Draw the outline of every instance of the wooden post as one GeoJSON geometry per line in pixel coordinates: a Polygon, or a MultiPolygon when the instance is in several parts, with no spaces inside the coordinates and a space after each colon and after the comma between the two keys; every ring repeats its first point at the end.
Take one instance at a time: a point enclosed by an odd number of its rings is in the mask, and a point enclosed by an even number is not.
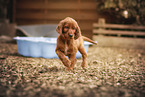
{"type": "MultiPolygon", "coordinates": [[[[105,19],[103,18],[99,18],[98,23],[100,25],[104,26],[105,24],[105,19]]],[[[104,27],[100,27],[99,30],[104,30],[104,27]]]]}

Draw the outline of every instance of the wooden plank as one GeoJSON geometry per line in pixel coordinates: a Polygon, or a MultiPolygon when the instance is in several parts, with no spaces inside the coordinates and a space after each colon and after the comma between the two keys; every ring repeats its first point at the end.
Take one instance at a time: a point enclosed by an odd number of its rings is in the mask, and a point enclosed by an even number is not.
{"type": "Polygon", "coordinates": [[[79,4],[75,2],[71,3],[71,4],[68,2],[62,3],[64,2],[57,4],[59,3],[50,3],[48,7],[47,5],[47,9],[77,9],[84,10],[85,9],[89,10],[96,9],[96,5],[95,7],[94,2],[81,2],[81,4],[79,4]]]}
{"type": "MultiPolygon", "coordinates": [[[[19,18],[18,20],[18,18],[16,20],[18,25],[19,24],[23,25],[30,24],[36,24],[34,23],[39,24],[41,24],[41,21],[43,24],[45,20],[45,24],[46,23],[50,23],[48,24],[55,23],[60,23],[58,22],[64,18],[60,19],[54,19],[56,20],[50,19],[46,19],[48,20],[44,19],[23,19],[19,18]]],[[[86,27],[88,23],[89,26],[91,24],[92,25],[92,23],[96,20],[82,20],[76,19],[78,23],[80,27],[83,27],[81,26],[80,25],[84,24],[83,28],[85,25],[86,27]],[[86,24],[85,24],[85,23],[86,23],[86,24]]],[[[91,28],[90,30],[92,30],[92,26],[91,28]]]]}
{"type": "Polygon", "coordinates": [[[70,2],[62,2],[58,3],[50,2],[47,3],[43,2],[34,2],[36,3],[32,2],[19,2],[17,5],[17,9],[47,9],[51,10],[49,9],[54,10],[59,10],[64,9],[68,10],[72,9],[75,10],[79,9],[82,10],[86,9],[89,10],[96,9],[96,5],[95,7],[94,2],[81,2],[81,4],[79,4],[76,2],[71,2],[71,5],[70,2]]]}
{"type": "Polygon", "coordinates": [[[145,36],[145,32],[133,31],[127,31],[113,30],[98,30],[94,29],[93,32],[95,34],[110,34],[123,35],[136,35],[145,36]]]}
{"type": "Polygon", "coordinates": [[[145,26],[140,26],[132,25],[128,25],[114,24],[109,24],[99,25],[98,23],[94,23],[93,26],[94,28],[97,27],[101,28],[99,27],[104,28],[112,28],[125,29],[136,29],[140,30],[144,29],[145,31],[145,26]]]}
{"type": "Polygon", "coordinates": [[[91,27],[92,23],[91,22],[87,22],[85,23],[81,22],[79,23],[78,23],[81,29],[88,30],[92,29],[92,25],[91,27]]]}
{"type": "Polygon", "coordinates": [[[17,19],[54,19],[52,20],[57,19],[63,19],[68,16],[69,16],[76,19],[77,21],[77,19],[82,20],[95,20],[97,16],[94,12],[94,14],[89,14],[83,13],[79,14],[75,13],[68,12],[70,13],[62,13],[64,14],[60,13],[52,13],[54,14],[45,13],[47,14],[43,13],[31,13],[33,12],[29,13],[25,13],[25,14],[24,16],[24,12],[20,13],[19,12],[16,16],[17,19]]]}
{"type": "Polygon", "coordinates": [[[47,20],[43,19],[45,20],[41,19],[18,19],[16,20],[18,25],[27,25],[40,24],[58,24],[58,20],[47,20]]]}
{"type": "MultiPolygon", "coordinates": [[[[47,10],[43,9],[36,9],[38,10],[34,9],[17,9],[18,12],[17,15],[22,14],[27,14],[25,15],[29,14],[33,14],[37,13],[42,14],[54,14],[59,13],[64,14],[62,13],[75,14],[86,14],[95,15],[96,20],[98,16],[96,13],[96,10],[82,10],[79,12],[76,10],[63,10],[65,9],[57,10],[51,10],[47,9],[49,10],[45,9],[47,10]]],[[[97,20],[96,21],[97,23],[97,20]]]]}

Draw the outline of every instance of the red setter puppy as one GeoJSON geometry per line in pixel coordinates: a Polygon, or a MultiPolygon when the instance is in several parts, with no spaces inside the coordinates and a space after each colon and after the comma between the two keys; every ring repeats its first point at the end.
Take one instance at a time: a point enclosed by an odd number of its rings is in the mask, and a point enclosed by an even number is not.
{"type": "Polygon", "coordinates": [[[82,55],[82,65],[81,65],[84,69],[87,65],[87,53],[85,52],[84,45],[84,40],[87,41],[88,41],[94,44],[98,44],[94,42],[88,38],[81,35],[81,32],[80,27],[79,27],[77,22],[73,19],[69,17],[65,18],[64,20],[60,21],[60,22],[57,27],[56,30],[59,34],[58,39],[57,37],[57,42],[56,53],[64,65],[67,67],[66,70],[72,70],[74,66],[76,63],[76,54],[78,50],[79,50],[79,51],[82,55]],[[67,55],[68,57],[68,58],[66,57],[67,55]]]}

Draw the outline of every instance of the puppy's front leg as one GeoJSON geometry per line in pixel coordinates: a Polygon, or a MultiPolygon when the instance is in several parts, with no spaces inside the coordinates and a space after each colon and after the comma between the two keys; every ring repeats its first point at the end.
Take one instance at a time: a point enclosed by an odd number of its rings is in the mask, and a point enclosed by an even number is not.
{"type": "Polygon", "coordinates": [[[68,68],[70,68],[71,62],[64,54],[64,53],[59,50],[56,50],[56,53],[64,65],[68,68]]]}
{"type": "Polygon", "coordinates": [[[69,57],[69,58],[71,62],[70,68],[73,69],[75,64],[76,64],[76,54],[71,54],[69,57]]]}

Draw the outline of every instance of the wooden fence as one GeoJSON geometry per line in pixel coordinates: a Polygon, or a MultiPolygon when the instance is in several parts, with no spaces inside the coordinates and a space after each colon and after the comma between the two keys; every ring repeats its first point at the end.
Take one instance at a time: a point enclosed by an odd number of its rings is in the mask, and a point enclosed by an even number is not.
{"type": "Polygon", "coordinates": [[[96,5],[96,0],[16,0],[16,21],[18,25],[22,25],[37,24],[58,24],[58,22],[68,16],[72,17],[73,18],[78,21],[79,26],[81,27],[82,33],[86,36],[91,37],[92,35],[92,24],[95,22],[97,22],[99,16],[96,11],[97,6],[96,5]]]}
{"type": "Polygon", "coordinates": [[[132,37],[145,38],[145,26],[130,25],[115,24],[102,24],[94,23],[93,26],[94,27],[93,32],[94,35],[100,35],[115,36],[128,37],[132,37]]]}

